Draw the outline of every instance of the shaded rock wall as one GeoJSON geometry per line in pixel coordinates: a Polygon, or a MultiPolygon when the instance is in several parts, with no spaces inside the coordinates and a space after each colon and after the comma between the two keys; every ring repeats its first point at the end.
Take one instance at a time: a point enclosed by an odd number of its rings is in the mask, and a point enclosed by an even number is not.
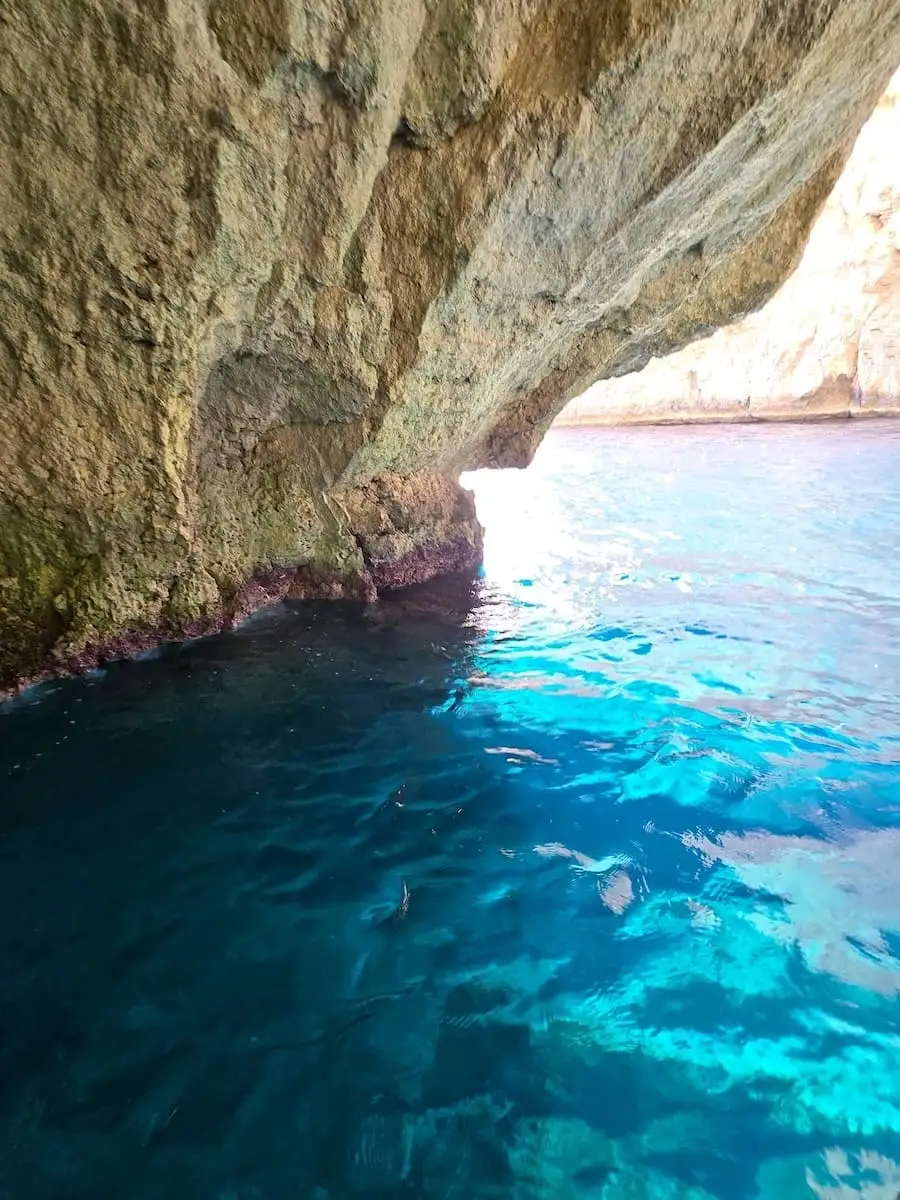
{"type": "Polygon", "coordinates": [[[628,370],[763,302],[790,269],[855,137],[900,57],[900,0],[328,0],[8,0],[0,23],[0,686],[186,631],[218,627],[275,594],[362,595],[476,559],[480,535],[472,504],[454,482],[461,467],[525,463],[560,406],[599,377],[628,370]]]}
{"type": "Polygon", "coordinates": [[[878,108],[863,128],[838,183],[815,224],[797,270],[762,310],[666,358],[653,360],[639,373],[598,383],[566,406],[557,420],[561,424],[596,424],[804,418],[900,413],[900,80],[900,71],[894,75],[878,108]]]}

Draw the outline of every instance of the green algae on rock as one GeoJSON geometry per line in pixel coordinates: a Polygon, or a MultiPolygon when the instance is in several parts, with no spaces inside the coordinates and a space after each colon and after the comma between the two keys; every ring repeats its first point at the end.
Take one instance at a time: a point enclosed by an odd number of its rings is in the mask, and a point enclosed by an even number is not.
{"type": "Polygon", "coordinates": [[[859,130],[900,57],[900,0],[495,0],[377,0],[325,6],[287,0],[10,0],[0,25],[0,687],[188,631],[220,627],[266,599],[285,593],[363,596],[477,560],[481,538],[471,503],[455,482],[462,467],[525,464],[559,408],[596,379],[627,370],[761,304],[790,270],[859,130]]]}

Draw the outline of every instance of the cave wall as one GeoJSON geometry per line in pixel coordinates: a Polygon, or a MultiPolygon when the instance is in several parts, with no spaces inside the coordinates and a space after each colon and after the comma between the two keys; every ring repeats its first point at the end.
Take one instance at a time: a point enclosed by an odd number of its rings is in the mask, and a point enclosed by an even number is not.
{"type": "Polygon", "coordinates": [[[872,117],[866,122],[838,182],[816,222],[797,270],[760,311],[666,358],[653,360],[638,373],[597,383],[567,405],[557,419],[560,425],[803,419],[900,414],[900,155],[900,72],[896,72],[872,117]]]}
{"type": "Polygon", "coordinates": [[[0,11],[0,688],[182,634],[216,628],[282,594],[362,597],[477,560],[481,538],[471,499],[455,482],[462,467],[525,464],[559,408],[596,379],[629,370],[762,303],[789,272],[859,130],[900,57],[900,0],[327,0],[10,0],[0,11]]]}

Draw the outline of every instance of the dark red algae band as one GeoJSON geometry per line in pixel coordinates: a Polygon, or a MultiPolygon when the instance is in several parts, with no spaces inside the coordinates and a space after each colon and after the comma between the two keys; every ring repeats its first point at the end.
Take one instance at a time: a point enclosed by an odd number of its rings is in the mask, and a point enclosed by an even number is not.
{"type": "Polygon", "coordinates": [[[396,591],[433,578],[475,568],[481,561],[483,547],[481,537],[474,541],[464,536],[449,541],[424,543],[396,559],[380,560],[374,557],[368,563],[369,572],[377,592],[396,591]]]}
{"type": "Polygon", "coordinates": [[[207,616],[184,625],[127,631],[101,642],[87,644],[78,654],[51,658],[38,672],[18,678],[10,687],[0,687],[0,703],[12,699],[30,687],[55,678],[83,674],[112,661],[132,658],[164,645],[211,635],[234,628],[256,611],[286,599],[341,600],[365,604],[376,602],[380,591],[394,591],[442,575],[475,568],[481,560],[481,545],[462,538],[447,543],[424,545],[394,561],[374,561],[355,577],[341,578],[325,575],[306,566],[277,568],[256,572],[246,581],[232,600],[207,616]]]}

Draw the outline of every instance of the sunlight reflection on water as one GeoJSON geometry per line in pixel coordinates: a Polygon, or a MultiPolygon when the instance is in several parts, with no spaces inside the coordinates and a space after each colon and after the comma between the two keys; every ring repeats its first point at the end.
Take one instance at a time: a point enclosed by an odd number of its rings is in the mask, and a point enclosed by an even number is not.
{"type": "Polygon", "coordinates": [[[454,580],[364,609],[314,604],[272,610],[237,631],[38,692],[0,715],[0,1195],[16,1199],[167,1195],[236,1200],[453,1197],[525,1200],[844,1200],[893,1200],[900,1188],[900,556],[900,429],[884,426],[552,433],[530,471],[475,477],[479,507],[487,527],[485,570],[475,587],[454,580]]]}

